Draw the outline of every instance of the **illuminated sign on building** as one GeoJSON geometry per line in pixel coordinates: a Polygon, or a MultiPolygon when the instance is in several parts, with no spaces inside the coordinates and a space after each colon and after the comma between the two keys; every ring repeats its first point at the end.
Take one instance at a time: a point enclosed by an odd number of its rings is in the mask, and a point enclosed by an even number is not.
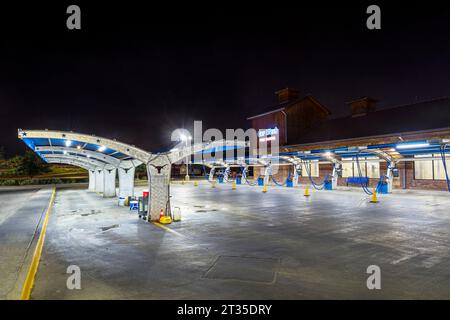
{"type": "Polygon", "coordinates": [[[273,136],[269,137],[264,137],[259,139],[260,142],[273,141],[277,138],[273,136]]]}
{"type": "Polygon", "coordinates": [[[274,128],[264,129],[260,129],[258,132],[259,141],[262,142],[272,141],[276,140],[276,135],[280,134],[279,133],[279,129],[276,127],[274,128]]]}
{"type": "Polygon", "coordinates": [[[260,138],[264,137],[271,136],[279,134],[279,130],[276,126],[275,128],[267,129],[261,129],[258,131],[258,135],[260,138]]]}

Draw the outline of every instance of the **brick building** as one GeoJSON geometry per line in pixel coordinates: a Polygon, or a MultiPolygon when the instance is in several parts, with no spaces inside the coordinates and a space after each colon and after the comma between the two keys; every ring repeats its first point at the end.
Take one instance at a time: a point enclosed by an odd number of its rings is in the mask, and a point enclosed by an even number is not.
{"type": "MultiPolygon", "coordinates": [[[[368,97],[364,97],[347,102],[349,109],[349,116],[332,119],[330,110],[311,95],[301,96],[297,90],[286,88],[276,92],[278,99],[278,104],[269,108],[263,109],[261,113],[248,118],[251,122],[251,126],[262,133],[259,137],[264,139],[266,133],[276,133],[272,139],[279,139],[280,152],[287,152],[321,150],[344,147],[352,147],[398,143],[406,141],[450,139],[450,97],[448,97],[377,110],[377,100],[368,97]]],[[[447,183],[444,172],[442,160],[438,154],[423,154],[404,157],[398,164],[399,176],[394,179],[394,188],[447,190],[447,183]]],[[[369,178],[369,186],[376,186],[382,174],[386,172],[387,163],[376,156],[366,158],[362,168],[363,174],[369,178]]],[[[321,161],[314,164],[311,171],[313,178],[319,182],[332,172],[332,164],[321,161]]],[[[350,158],[343,165],[343,176],[338,181],[338,185],[346,185],[349,177],[357,176],[355,164],[350,158]]],[[[280,180],[287,178],[289,167],[281,167],[275,177],[280,180]]],[[[305,176],[300,178],[300,183],[309,183],[309,178],[305,176]]],[[[449,168],[450,161],[446,160],[449,168]]]]}

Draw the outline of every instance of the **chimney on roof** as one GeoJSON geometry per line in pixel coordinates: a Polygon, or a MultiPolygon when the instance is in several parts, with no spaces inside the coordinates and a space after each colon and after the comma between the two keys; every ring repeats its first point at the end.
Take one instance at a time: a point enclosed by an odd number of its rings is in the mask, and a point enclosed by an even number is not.
{"type": "Polygon", "coordinates": [[[362,116],[367,114],[376,110],[376,102],[378,101],[369,97],[363,97],[346,103],[351,106],[351,116],[354,117],[362,116]]]}
{"type": "Polygon", "coordinates": [[[295,89],[288,88],[284,88],[275,92],[278,98],[278,101],[280,104],[293,101],[299,98],[299,91],[295,89]]]}

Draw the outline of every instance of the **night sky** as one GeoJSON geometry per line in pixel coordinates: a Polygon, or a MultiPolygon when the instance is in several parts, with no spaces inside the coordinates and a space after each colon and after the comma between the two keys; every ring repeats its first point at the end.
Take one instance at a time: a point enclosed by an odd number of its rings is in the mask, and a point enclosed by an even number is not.
{"type": "Polygon", "coordinates": [[[136,145],[150,151],[159,150],[168,144],[172,130],[179,127],[191,127],[194,120],[204,120],[204,127],[231,128],[248,127],[246,118],[276,103],[275,91],[287,86],[299,89],[302,94],[312,94],[332,111],[334,116],[346,116],[350,111],[345,103],[353,98],[369,96],[379,99],[380,108],[450,95],[450,6],[423,1],[421,5],[397,1],[397,7],[379,2],[362,2],[352,5],[327,5],[324,1],[314,7],[279,1],[262,5],[259,1],[244,7],[241,2],[192,2],[182,7],[174,1],[165,6],[145,6],[126,1],[116,5],[106,2],[96,8],[85,1],[59,2],[58,4],[43,6],[39,4],[0,8],[0,146],[4,146],[9,155],[26,150],[17,137],[17,128],[70,130],[113,138],[136,145]],[[366,27],[366,7],[371,4],[379,4],[382,11],[382,30],[369,31],[366,27]],[[66,7],[77,3],[81,8],[82,30],[66,29],[66,7]]]}

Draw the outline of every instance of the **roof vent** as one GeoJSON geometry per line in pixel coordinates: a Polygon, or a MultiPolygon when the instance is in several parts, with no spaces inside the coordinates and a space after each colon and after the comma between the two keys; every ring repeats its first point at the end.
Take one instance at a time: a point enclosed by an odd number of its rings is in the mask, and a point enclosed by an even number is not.
{"type": "Polygon", "coordinates": [[[288,88],[284,88],[275,92],[278,98],[278,101],[280,104],[290,102],[295,100],[299,98],[299,91],[295,89],[288,88]]]}
{"type": "Polygon", "coordinates": [[[362,116],[367,114],[376,110],[376,103],[378,100],[373,99],[369,97],[363,97],[346,103],[351,106],[351,116],[354,117],[362,116]]]}

